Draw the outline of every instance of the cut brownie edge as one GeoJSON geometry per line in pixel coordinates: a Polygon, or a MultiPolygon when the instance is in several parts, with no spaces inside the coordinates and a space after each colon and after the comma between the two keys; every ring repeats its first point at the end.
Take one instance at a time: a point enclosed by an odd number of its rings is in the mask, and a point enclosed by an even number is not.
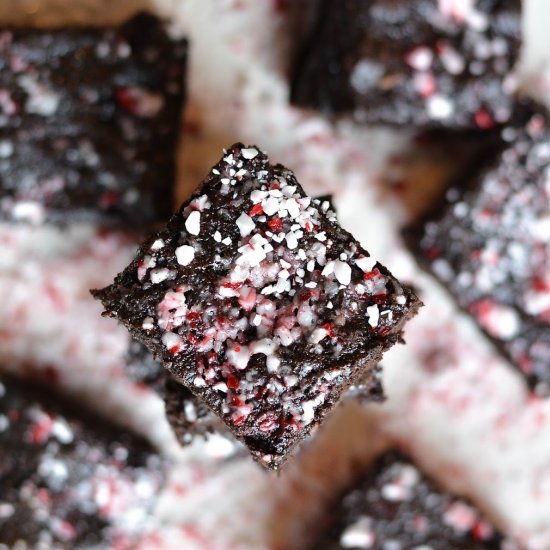
{"type": "Polygon", "coordinates": [[[107,315],[119,319],[139,341],[145,343],[177,380],[188,387],[228,424],[237,437],[249,445],[261,447],[267,467],[274,467],[291,447],[306,436],[334,405],[347,387],[358,382],[369,369],[381,359],[382,353],[400,340],[403,325],[421,306],[419,299],[370,256],[349,233],[340,227],[327,204],[308,198],[290,170],[272,163],[257,147],[234,144],[165,228],[144,243],[133,262],[106,288],[92,293],[103,302],[107,315]]]}

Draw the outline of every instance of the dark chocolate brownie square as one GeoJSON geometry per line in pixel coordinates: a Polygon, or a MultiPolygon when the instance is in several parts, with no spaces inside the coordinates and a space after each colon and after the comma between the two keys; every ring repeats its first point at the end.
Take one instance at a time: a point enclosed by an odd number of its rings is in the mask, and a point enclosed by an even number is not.
{"type": "Polygon", "coordinates": [[[311,548],[317,550],[406,550],[410,549],[451,550],[469,550],[510,549],[517,548],[510,541],[506,541],[495,529],[470,503],[446,493],[437,487],[431,480],[424,476],[410,460],[397,453],[388,453],[378,460],[366,477],[357,483],[330,511],[330,526],[311,548]]]}
{"type": "Polygon", "coordinates": [[[329,114],[351,112],[358,121],[367,123],[460,129],[488,129],[507,120],[511,114],[513,79],[511,73],[519,54],[521,31],[521,0],[382,0],[321,0],[315,22],[295,65],[291,97],[295,104],[319,109],[329,114]]]}
{"type": "Polygon", "coordinates": [[[407,239],[422,264],[448,287],[461,307],[472,315],[487,334],[516,366],[523,372],[531,386],[542,394],[550,391],[550,123],[545,109],[530,105],[518,105],[513,125],[502,130],[503,148],[500,154],[486,166],[448,190],[445,203],[419,225],[407,231],[407,239]]]}
{"type": "Polygon", "coordinates": [[[167,34],[161,22],[151,15],[139,14],[122,26],[115,28],[75,27],[51,30],[24,28],[6,28],[0,31],[0,217],[31,222],[81,220],[128,226],[140,226],[166,219],[172,212],[172,191],[175,180],[175,155],[184,96],[184,78],[187,50],[186,40],[173,41],[167,34]]]}
{"type": "Polygon", "coordinates": [[[6,376],[0,376],[0,548],[72,549],[81,548],[131,548],[144,527],[164,480],[162,461],[145,441],[126,433],[82,410],[81,406],[67,402],[47,388],[39,388],[6,376]]]}
{"type": "Polygon", "coordinates": [[[319,423],[348,387],[371,373],[385,351],[400,340],[404,323],[415,314],[420,304],[414,293],[400,284],[387,269],[375,261],[348,232],[340,227],[326,202],[315,201],[306,195],[290,170],[272,163],[257,147],[232,146],[162,231],[145,241],[133,262],[116,279],[113,285],[93,293],[104,305],[107,315],[118,319],[162,361],[172,376],[205,402],[267,467],[276,468],[287,458],[289,451],[319,423]]]}

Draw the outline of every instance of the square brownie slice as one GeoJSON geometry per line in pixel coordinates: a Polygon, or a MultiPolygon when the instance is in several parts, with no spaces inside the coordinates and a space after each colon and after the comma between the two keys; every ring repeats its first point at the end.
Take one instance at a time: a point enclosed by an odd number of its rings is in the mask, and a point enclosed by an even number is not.
{"type": "Polygon", "coordinates": [[[519,104],[512,125],[502,130],[502,151],[483,168],[449,188],[444,204],[418,225],[407,230],[406,235],[421,264],[438,278],[451,292],[461,307],[472,315],[480,326],[496,345],[523,373],[532,387],[542,394],[548,394],[550,386],[550,124],[547,112],[543,108],[530,104],[519,104]]]}
{"type": "Polygon", "coordinates": [[[337,223],[328,203],[309,199],[290,170],[272,163],[257,147],[234,144],[164,228],[145,242],[132,263],[105,289],[92,292],[103,304],[107,315],[119,320],[164,363],[172,376],[204,401],[267,467],[278,468],[290,451],[330,411],[347,387],[367,377],[387,349],[400,340],[404,323],[415,314],[421,304],[412,291],[399,283],[387,269],[372,259],[356,240],[337,223]]]}
{"type": "Polygon", "coordinates": [[[320,0],[317,16],[295,65],[291,96],[292,103],[302,106],[316,108],[330,114],[351,112],[359,122],[405,126],[485,130],[508,120],[513,105],[511,72],[519,55],[521,40],[521,0],[415,0],[320,0]]]}
{"type": "Polygon", "coordinates": [[[140,438],[129,434],[83,410],[81,405],[63,399],[48,388],[37,386],[0,374],[0,548],[48,548],[63,549],[86,548],[131,548],[146,525],[164,481],[164,463],[150,445],[140,438]]]}
{"type": "MultiPolygon", "coordinates": [[[[198,438],[207,439],[210,434],[230,434],[229,428],[202,400],[198,398],[186,387],[172,379],[167,373],[163,394],[167,418],[180,445],[185,446],[191,444],[198,438]]],[[[368,373],[365,380],[350,386],[342,398],[342,402],[351,400],[355,400],[364,405],[371,403],[384,401],[385,397],[380,377],[381,369],[377,366],[372,373],[368,373]]],[[[262,452],[250,451],[257,459],[262,460],[262,452]]]]}
{"type": "Polygon", "coordinates": [[[15,28],[0,29],[0,218],[37,223],[43,222],[90,221],[108,225],[140,226],[165,219],[173,212],[172,192],[175,181],[175,156],[184,97],[184,78],[188,42],[169,38],[160,20],[143,12],[117,28],[72,27],[59,29],[15,28]]]}
{"type": "Polygon", "coordinates": [[[368,474],[343,496],[337,505],[330,509],[330,525],[311,548],[317,550],[367,549],[371,550],[403,549],[462,550],[514,549],[518,548],[508,541],[468,502],[444,492],[432,481],[421,473],[409,459],[396,452],[390,452],[378,459],[368,474]]]}

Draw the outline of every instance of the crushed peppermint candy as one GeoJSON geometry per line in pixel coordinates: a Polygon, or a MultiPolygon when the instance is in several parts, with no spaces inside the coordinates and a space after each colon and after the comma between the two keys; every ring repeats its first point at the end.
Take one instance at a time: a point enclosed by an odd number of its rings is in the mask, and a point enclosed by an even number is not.
{"type": "Polygon", "coordinates": [[[186,245],[182,245],[175,250],[177,261],[180,265],[185,266],[189,265],[193,261],[195,254],[195,250],[192,246],[186,245]]]}
{"type": "Polygon", "coordinates": [[[405,320],[414,314],[419,305],[417,298],[376,261],[337,222],[335,214],[320,201],[307,197],[290,171],[279,165],[273,166],[259,149],[238,144],[231,147],[191,198],[160,233],[142,247],[136,260],[106,289],[95,292],[110,313],[115,313],[139,341],[147,332],[146,344],[154,342],[150,347],[177,380],[193,390],[247,445],[257,459],[272,469],[278,467],[293,446],[331,409],[347,387],[357,379],[366,377],[385,350],[395,343],[405,320]],[[171,275],[157,285],[158,269],[166,269],[171,275]],[[376,316],[379,307],[390,314],[376,316]],[[165,244],[161,249],[152,246],[160,240],[165,244]],[[139,290],[140,300],[130,297],[139,290]],[[329,375],[338,365],[338,375],[329,375]],[[209,231],[198,231],[201,224],[209,231]]]}
{"type": "Polygon", "coordinates": [[[185,227],[191,235],[199,235],[200,231],[200,223],[201,215],[199,211],[193,210],[188,216],[185,222],[185,227]]]}

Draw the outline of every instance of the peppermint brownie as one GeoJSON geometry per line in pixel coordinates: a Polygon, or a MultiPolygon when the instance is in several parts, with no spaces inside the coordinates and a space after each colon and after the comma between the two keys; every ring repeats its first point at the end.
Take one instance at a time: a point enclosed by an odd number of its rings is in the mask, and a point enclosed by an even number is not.
{"type": "Polygon", "coordinates": [[[463,550],[515,549],[513,543],[505,540],[485,518],[470,504],[441,490],[429,479],[423,475],[411,461],[398,453],[392,452],[380,458],[367,475],[342,497],[338,505],[331,510],[331,525],[311,549],[318,550],[363,549],[381,550],[400,549],[463,550]]]}
{"type": "Polygon", "coordinates": [[[0,376],[0,549],[17,548],[53,549],[130,548],[144,527],[163,482],[163,464],[147,443],[116,428],[83,411],[80,405],[65,402],[48,389],[35,387],[7,376],[0,376]]]}
{"type": "Polygon", "coordinates": [[[80,220],[128,226],[138,226],[165,219],[172,213],[172,190],[175,179],[175,154],[184,95],[184,77],[187,49],[186,40],[173,41],[167,34],[161,22],[151,15],[140,14],[118,28],[77,27],[54,30],[23,28],[6,28],[0,31],[0,218],[30,222],[80,220]]]}
{"type": "Polygon", "coordinates": [[[531,387],[547,395],[550,389],[550,126],[547,111],[537,106],[523,104],[518,106],[513,125],[502,130],[503,149],[501,153],[477,173],[449,189],[444,204],[418,226],[407,230],[407,238],[422,265],[447,286],[463,309],[470,313],[486,333],[526,377],[531,387]]]}
{"type": "Polygon", "coordinates": [[[403,324],[414,315],[421,304],[412,291],[404,287],[349,234],[338,225],[328,203],[313,200],[306,195],[290,170],[272,163],[258,148],[234,144],[164,228],[144,243],[133,261],[108,288],[93,292],[103,303],[107,315],[119,320],[162,361],[173,377],[206,403],[266,467],[277,469],[288,456],[290,450],[324,418],[348,387],[372,373],[383,353],[402,338],[403,324]]]}
{"type": "Polygon", "coordinates": [[[328,113],[352,112],[357,121],[381,124],[485,130],[506,121],[511,114],[513,79],[511,73],[519,54],[521,31],[521,0],[515,0],[370,0],[321,0],[316,19],[295,68],[291,98],[295,104],[319,109],[328,113]]]}

